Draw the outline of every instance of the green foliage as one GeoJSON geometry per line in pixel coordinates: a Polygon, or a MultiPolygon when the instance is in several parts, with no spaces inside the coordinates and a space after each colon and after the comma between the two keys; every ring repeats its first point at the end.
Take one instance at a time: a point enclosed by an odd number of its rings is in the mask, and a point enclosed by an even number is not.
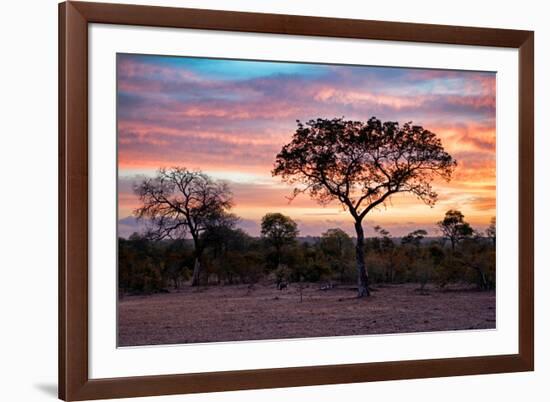
{"type": "Polygon", "coordinates": [[[278,285],[282,283],[286,283],[290,282],[291,275],[291,271],[290,270],[286,265],[282,264],[280,264],[273,272],[276,284],[278,285]]]}
{"type": "Polygon", "coordinates": [[[451,282],[460,281],[475,284],[481,289],[490,289],[495,287],[496,256],[495,252],[496,238],[496,218],[491,219],[490,227],[485,231],[487,237],[474,231],[469,224],[465,222],[463,214],[456,210],[449,210],[442,221],[438,225],[447,239],[451,240],[451,250],[447,250],[441,264],[442,269],[437,273],[438,281],[442,287],[451,282]]]}
{"type": "MultiPolygon", "coordinates": [[[[268,245],[273,247],[275,251],[275,261],[276,265],[280,264],[283,261],[281,260],[283,248],[286,246],[292,245],[299,233],[296,223],[291,218],[280,213],[269,213],[264,215],[261,221],[261,232],[262,236],[268,245]]],[[[268,261],[272,261],[270,258],[268,261]]]]}
{"type": "Polygon", "coordinates": [[[349,235],[339,228],[327,230],[322,236],[320,240],[319,247],[330,272],[334,278],[343,283],[355,280],[356,274],[354,263],[355,252],[353,241],[349,235]]]}
{"type": "Polygon", "coordinates": [[[295,253],[300,256],[300,259],[296,261],[291,265],[292,273],[292,281],[297,282],[301,281],[312,282],[317,282],[323,279],[327,279],[330,275],[330,266],[327,262],[322,252],[316,247],[312,247],[305,243],[301,245],[300,250],[295,253]]]}
{"type": "MultiPolygon", "coordinates": [[[[354,239],[340,229],[329,229],[319,238],[314,241],[302,241],[296,238],[297,231],[289,230],[278,255],[273,243],[266,238],[270,232],[266,231],[263,239],[253,238],[229,224],[203,233],[205,249],[202,261],[201,285],[252,283],[268,281],[274,284],[311,282],[356,284],[355,251],[354,239]]],[[[445,244],[444,239],[428,239],[426,231],[421,229],[413,231],[402,238],[393,238],[389,231],[375,226],[375,236],[367,238],[365,244],[365,260],[372,284],[417,282],[423,291],[426,284],[433,283],[442,287],[455,283],[476,285],[481,289],[491,289],[495,287],[495,250],[493,238],[476,233],[463,238],[453,248],[445,244]]],[[[156,241],[135,234],[128,239],[119,239],[119,288],[126,293],[152,293],[171,288],[177,289],[190,279],[195,256],[192,241],[183,239],[156,241]]],[[[288,224],[287,218],[281,215],[274,220],[288,224]]],[[[291,222],[288,227],[292,229],[296,225],[291,222]]]]}
{"type": "Polygon", "coordinates": [[[287,244],[292,244],[299,233],[296,223],[291,218],[280,213],[268,213],[262,218],[261,225],[261,233],[269,243],[276,247],[281,247],[287,244]]]}
{"type": "Polygon", "coordinates": [[[154,293],[164,290],[171,280],[174,287],[178,287],[180,281],[188,278],[190,272],[188,267],[192,260],[191,250],[175,246],[175,242],[153,242],[134,233],[128,240],[119,239],[118,260],[119,287],[122,291],[130,293],[154,293]]]}
{"type": "Polygon", "coordinates": [[[450,240],[453,251],[459,242],[472,236],[474,232],[469,223],[464,221],[464,216],[459,210],[448,210],[443,220],[438,222],[437,224],[445,238],[450,240]]]}

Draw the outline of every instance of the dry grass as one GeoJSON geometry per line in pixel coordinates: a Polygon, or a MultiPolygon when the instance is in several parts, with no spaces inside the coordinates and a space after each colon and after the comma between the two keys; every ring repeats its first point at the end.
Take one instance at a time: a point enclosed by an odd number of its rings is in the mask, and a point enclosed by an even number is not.
{"type": "Polygon", "coordinates": [[[297,286],[280,291],[273,286],[255,285],[251,291],[247,285],[219,286],[198,289],[187,287],[170,293],[147,296],[126,296],[119,302],[119,346],[125,346],[293,338],[454,330],[495,328],[495,292],[481,292],[470,289],[452,289],[444,291],[432,287],[425,295],[417,291],[418,286],[413,284],[383,286],[378,288],[370,298],[356,299],[354,291],[340,287],[321,292],[318,285],[312,284],[304,288],[302,304],[297,286]]]}

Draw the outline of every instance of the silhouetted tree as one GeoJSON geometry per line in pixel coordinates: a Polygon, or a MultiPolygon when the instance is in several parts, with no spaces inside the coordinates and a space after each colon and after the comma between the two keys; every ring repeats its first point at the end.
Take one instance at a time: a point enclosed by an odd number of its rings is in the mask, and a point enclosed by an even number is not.
{"type": "Polygon", "coordinates": [[[464,221],[464,216],[459,210],[448,210],[443,220],[438,222],[437,224],[445,238],[449,239],[451,243],[451,248],[454,252],[456,246],[460,241],[473,235],[474,232],[469,223],[464,221]]]}
{"type": "Polygon", "coordinates": [[[153,239],[174,238],[181,238],[189,234],[193,240],[195,259],[191,286],[199,285],[201,258],[205,246],[202,236],[209,226],[216,225],[229,217],[227,211],[232,205],[232,195],[226,183],[215,181],[205,174],[199,171],[191,171],[181,166],[169,169],[159,169],[155,177],[143,179],[141,183],[134,185],[134,192],[139,198],[143,205],[135,210],[134,214],[140,219],[148,219],[149,226],[148,236],[153,239]]]}
{"type": "Polygon", "coordinates": [[[496,246],[496,217],[492,217],[490,223],[489,227],[486,230],[486,234],[492,241],[493,242],[493,246],[496,246]]]}
{"type": "Polygon", "coordinates": [[[285,182],[297,185],[292,196],[306,192],[323,205],[336,200],[352,215],[357,236],[356,249],[356,261],[358,276],[358,297],[370,295],[368,272],[365,265],[363,219],[373,209],[384,204],[393,195],[404,192],[412,193],[429,205],[433,205],[438,197],[431,184],[436,174],[448,181],[457,163],[444,149],[440,140],[434,133],[421,127],[407,123],[401,126],[396,122],[382,122],[374,117],[365,122],[349,121],[340,118],[311,120],[304,124],[299,121],[291,142],[284,146],[277,156],[272,174],[281,177],[285,182]]]}
{"type": "Polygon", "coordinates": [[[291,218],[280,213],[268,213],[262,218],[261,225],[261,233],[268,243],[275,248],[276,254],[277,265],[279,265],[281,261],[281,252],[283,247],[294,242],[299,232],[297,228],[297,225],[291,218]]]}
{"type": "Polygon", "coordinates": [[[404,245],[408,245],[408,244],[412,245],[416,247],[419,247],[422,241],[427,234],[426,230],[420,229],[409,233],[401,239],[401,243],[404,245]]]}

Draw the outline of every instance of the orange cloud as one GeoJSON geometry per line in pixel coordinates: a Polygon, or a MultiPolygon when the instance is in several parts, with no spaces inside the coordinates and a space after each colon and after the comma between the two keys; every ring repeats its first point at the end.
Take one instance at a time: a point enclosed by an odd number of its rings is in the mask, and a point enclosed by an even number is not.
{"type": "Polygon", "coordinates": [[[496,79],[494,74],[476,72],[313,65],[303,65],[300,73],[278,72],[275,64],[268,67],[275,74],[264,74],[248,63],[246,71],[231,69],[231,62],[225,61],[224,68],[214,68],[216,60],[187,61],[180,59],[167,64],[162,57],[135,56],[118,58],[118,159],[120,175],[119,216],[128,216],[139,204],[131,189],[132,171],[153,171],[160,167],[181,166],[204,171],[215,176],[250,175],[251,179],[229,182],[235,197],[235,212],[254,227],[266,211],[280,211],[295,218],[305,230],[320,230],[328,225],[349,225],[349,215],[337,203],[323,208],[304,195],[289,204],[287,197],[292,189],[269,177],[275,156],[290,139],[296,127],[296,120],[339,117],[361,120],[374,116],[386,120],[419,124],[440,136],[445,149],[459,162],[450,182],[434,182],[434,188],[440,199],[433,209],[411,196],[399,195],[368,217],[369,221],[391,226],[398,232],[421,224],[430,229],[451,207],[461,209],[469,221],[481,227],[495,214],[496,174],[495,148],[496,142],[496,79]]]}

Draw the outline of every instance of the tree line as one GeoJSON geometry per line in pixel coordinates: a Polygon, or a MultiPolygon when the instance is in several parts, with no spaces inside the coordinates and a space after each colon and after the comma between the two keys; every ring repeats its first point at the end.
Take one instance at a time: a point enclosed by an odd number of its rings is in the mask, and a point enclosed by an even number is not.
{"type": "MultiPolygon", "coordinates": [[[[135,294],[161,292],[190,284],[195,280],[196,286],[266,283],[275,286],[308,283],[318,283],[320,288],[324,286],[353,286],[356,280],[355,240],[341,228],[332,228],[315,238],[300,238],[296,223],[289,217],[279,213],[269,213],[264,216],[261,223],[261,237],[252,237],[234,224],[206,231],[202,236],[201,269],[195,278],[195,253],[193,240],[184,238],[156,240],[142,234],[135,233],[128,239],[119,238],[119,287],[122,292],[135,294]]],[[[374,227],[375,235],[364,240],[365,263],[369,268],[372,286],[383,284],[418,283],[422,293],[428,283],[443,287],[453,283],[472,284],[483,290],[495,288],[495,249],[496,235],[494,218],[484,233],[474,231],[459,211],[450,210],[438,224],[441,232],[441,237],[428,238],[426,230],[415,230],[402,237],[394,238],[389,231],[379,226],[374,227]]]]}
{"type": "MultiPolygon", "coordinates": [[[[349,252],[350,237],[334,229],[314,245],[296,242],[297,226],[291,219],[280,214],[267,214],[262,220],[262,240],[254,239],[235,228],[238,218],[230,212],[234,201],[227,183],[216,181],[200,171],[191,171],[182,167],[160,169],[155,177],[145,179],[133,188],[142,205],[134,213],[149,224],[149,229],[142,237],[119,241],[121,250],[125,247],[132,259],[133,242],[138,242],[152,253],[175,253],[174,248],[179,250],[181,260],[192,259],[191,286],[199,286],[205,275],[208,283],[208,270],[214,270],[219,281],[232,281],[233,275],[241,281],[254,281],[275,269],[279,281],[301,279],[315,281],[339,271],[342,283],[354,266],[358,297],[369,296],[371,282],[379,280],[379,266],[388,264],[387,260],[409,260],[408,264],[391,264],[389,278],[408,280],[415,275],[405,275],[397,267],[407,265],[411,271],[411,258],[438,266],[443,263],[457,267],[462,263],[462,271],[472,264],[470,256],[460,256],[468,244],[486,245],[464,220],[460,211],[449,211],[439,225],[444,235],[451,243],[450,255],[444,247],[433,245],[435,251],[430,254],[422,241],[424,235],[421,230],[411,233],[403,244],[396,244],[382,228],[378,229],[380,247],[374,247],[364,234],[363,221],[372,210],[384,205],[397,193],[410,193],[431,207],[438,199],[431,182],[437,177],[449,181],[457,163],[446,151],[435,133],[411,123],[383,122],[373,117],[366,122],[350,121],[340,118],[311,120],[305,123],[297,122],[297,128],[290,142],[276,155],[272,175],[294,186],[292,198],[305,193],[323,205],[337,201],[353,218],[355,234],[352,256],[349,252]],[[337,232],[346,254],[335,257],[322,245],[337,232]],[[192,241],[191,255],[185,255],[186,238],[192,241]],[[339,267],[335,267],[335,258],[339,260],[339,267]]],[[[176,268],[158,268],[158,264],[170,263],[146,257],[148,267],[157,264],[157,279],[162,281],[164,269],[168,272],[176,268]]],[[[482,287],[490,286],[490,272],[480,261],[478,270],[485,279],[482,287]]],[[[125,254],[120,252],[120,264],[124,265],[125,254]]],[[[139,271],[150,272],[150,268],[143,268],[139,271]]],[[[421,277],[431,278],[431,272],[421,277]]],[[[474,253],[474,246],[467,253],[474,253]]],[[[475,249],[482,254],[487,252],[475,249]]]]}

